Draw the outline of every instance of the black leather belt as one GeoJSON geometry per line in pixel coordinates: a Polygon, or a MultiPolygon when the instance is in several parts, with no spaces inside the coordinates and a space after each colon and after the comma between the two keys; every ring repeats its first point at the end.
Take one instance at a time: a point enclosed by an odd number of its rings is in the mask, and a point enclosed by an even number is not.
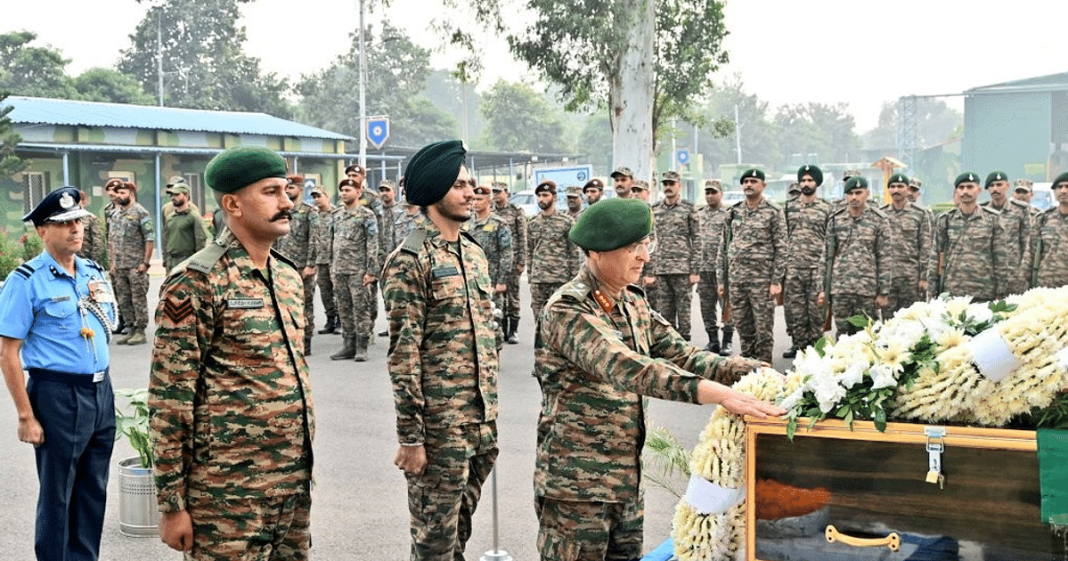
{"type": "Polygon", "coordinates": [[[42,381],[49,381],[84,386],[91,386],[106,379],[109,369],[89,374],[74,374],[46,369],[30,368],[27,371],[32,378],[42,381]]]}

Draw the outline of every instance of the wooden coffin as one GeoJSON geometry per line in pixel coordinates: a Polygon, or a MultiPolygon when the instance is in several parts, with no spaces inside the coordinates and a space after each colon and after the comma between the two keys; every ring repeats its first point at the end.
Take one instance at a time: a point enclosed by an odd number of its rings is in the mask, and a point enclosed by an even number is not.
{"type": "Polygon", "coordinates": [[[1041,497],[1035,432],[944,426],[945,436],[932,441],[944,449],[939,458],[944,479],[941,485],[927,482],[930,461],[924,424],[889,423],[885,432],[878,432],[871,422],[854,422],[852,431],[841,421],[822,421],[810,430],[803,419],[792,442],[787,438],[785,421],[746,419],[747,482],[766,480],[775,484],[747,484],[747,504],[755,506],[781,500],[773,495],[757,497],[757,493],[789,495],[782,489],[815,490],[825,506],[810,515],[758,521],[784,513],[772,506],[747,509],[747,558],[751,561],[792,561],[842,559],[1013,559],[1034,561],[1066,558],[1065,539],[1040,520],[1041,497]],[[913,555],[925,540],[936,541],[943,554],[913,555]],[[891,534],[913,545],[893,551],[891,534]],[[797,520],[801,535],[782,532],[797,520]],[[834,542],[827,535],[827,526],[833,526],[834,542]]]}

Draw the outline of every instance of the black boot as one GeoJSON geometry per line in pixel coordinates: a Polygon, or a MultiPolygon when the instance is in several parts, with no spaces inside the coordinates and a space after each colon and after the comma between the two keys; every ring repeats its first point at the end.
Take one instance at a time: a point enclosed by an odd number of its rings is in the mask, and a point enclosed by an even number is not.
{"type": "Polygon", "coordinates": [[[319,334],[332,334],[336,333],[337,325],[337,315],[328,315],[328,317],[324,328],[318,331],[319,334]]]}
{"type": "Polygon", "coordinates": [[[129,335],[130,331],[129,327],[125,322],[123,316],[120,314],[118,318],[117,324],[113,332],[114,335],[129,335]]]}
{"type": "Polygon", "coordinates": [[[355,348],[352,359],[353,358],[355,362],[366,362],[368,358],[368,347],[369,337],[365,336],[357,336],[355,339],[355,348]]]}
{"type": "Polygon", "coordinates": [[[719,353],[720,349],[719,332],[718,328],[710,334],[710,340],[708,344],[704,350],[715,353],[719,353]]]}
{"type": "Polygon", "coordinates": [[[518,344],[517,331],[519,323],[519,317],[507,317],[508,325],[508,330],[505,337],[507,344],[518,344]]]}
{"type": "Polygon", "coordinates": [[[304,356],[312,356],[311,338],[306,336],[304,339],[304,356]]]}
{"type": "Polygon", "coordinates": [[[343,334],[343,347],[336,353],[330,356],[331,360],[349,360],[354,358],[356,350],[355,348],[356,342],[356,337],[343,334]]]}
{"type": "Polygon", "coordinates": [[[789,348],[783,352],[782,356],[783,358],[792,359],[796,357],[798,349],[793,345],[789,348]]]}
{"type": "Polygon", "coordinates": [[[728,326],[723,328],[723,338],[719,353],[722,356],[730,356],[733,354],[732,346],[734,331],[732,326],[728,326]]]}

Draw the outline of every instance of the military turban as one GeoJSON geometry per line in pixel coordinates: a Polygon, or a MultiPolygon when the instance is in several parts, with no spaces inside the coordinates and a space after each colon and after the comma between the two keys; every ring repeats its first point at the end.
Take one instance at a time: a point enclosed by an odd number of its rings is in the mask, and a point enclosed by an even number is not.
{"type": "Polygon", "coordinates": [[[453,140],[434,143],[421,148],[409,161],[405,173],[406,195],[408,203],[420,206],[426,206],[436,203],[444,197],[457,179],[460,167],[465,162],[466,146],[461,140],[453,140]]]}

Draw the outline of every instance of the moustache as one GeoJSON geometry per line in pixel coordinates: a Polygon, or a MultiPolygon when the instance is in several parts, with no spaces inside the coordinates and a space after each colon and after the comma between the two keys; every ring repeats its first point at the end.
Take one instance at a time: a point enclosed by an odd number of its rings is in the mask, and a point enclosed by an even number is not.
{"type": "Polygon", "coordinates": [[[289,211],[281,211],[273,216],[270,220],[270,222],[274,222],[283,219],[288,219],[292,218],[289,211]]]}

